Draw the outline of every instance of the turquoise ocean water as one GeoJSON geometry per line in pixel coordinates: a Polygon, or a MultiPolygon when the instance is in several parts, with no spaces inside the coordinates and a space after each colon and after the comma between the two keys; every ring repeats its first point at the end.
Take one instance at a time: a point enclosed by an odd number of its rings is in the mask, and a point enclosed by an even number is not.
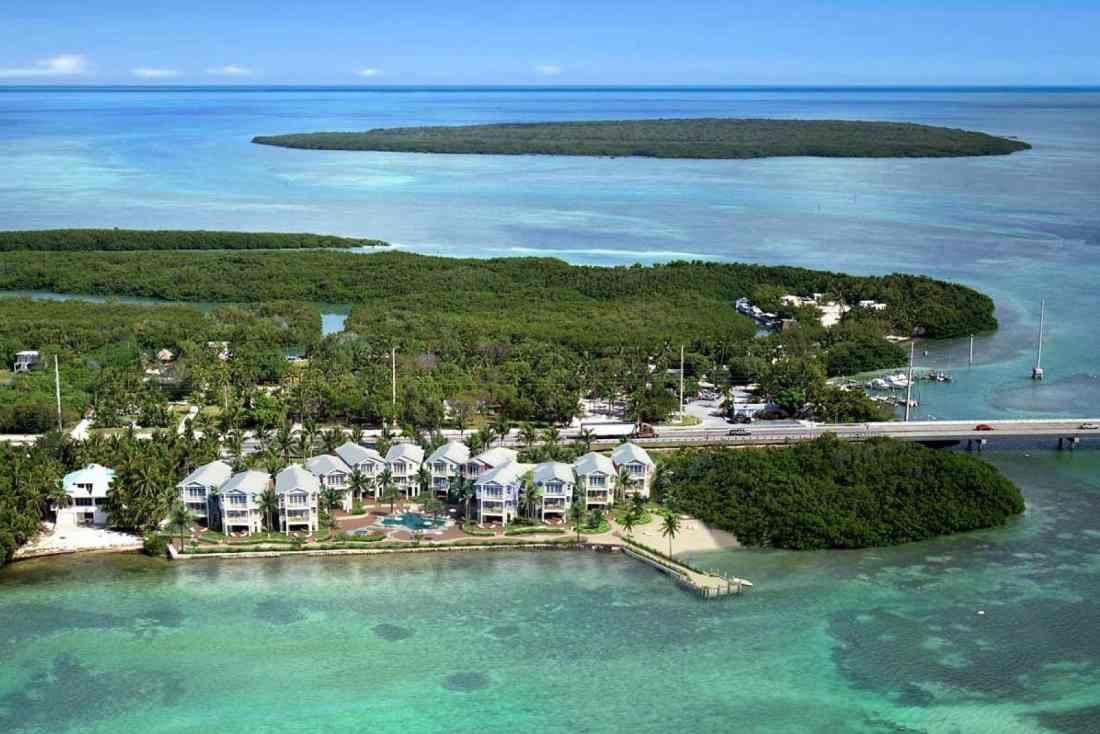
{"type": "Polygon", "coordinates": [[[739,598],[700,602],[645,565],[618,556],[564,551],[420,557],[161,561],[135,556],[100,556],[21,562],[0,571],[0,730],[13,734],[89,732],[502,732],[961,732],[1096,732],[1100,720],[1100,452],[988,453],[1025,491],[1029,512],[1006,528],[889,549],[814,553],[736,551],[702,554],[693,560],[752,578],[757,588],[739,598]]]}
{"type": "MultiPolygon", "coordinates": [[[[771,732],[1095,732],[1100,724],[1100,453],[1021,449],[985,454],[1023,487],[1029,510],[1007,528],[892,549],[827,553],[725,551],[694,559],[752,579],[757,589],[741,598],[701,604],[646,567],[620,558],[573,553],[169,563],[129,555],[29,561],[0,570],[0,732],[368,731],[771,732]]],[[[865,273],[920,272],[974,284],[996,298],[1002,330],[977,339],[977,365],[966,369],[966,342],[927,345],[926,364],[953,370],[956,383],[922,389],[919,414],[941,418],[1077,415],[1100,413],[1095,282],[1100,268],[1100,92],[1076,90],[700,90],[694,89],[544,90],[26,90],[0,89],[0,228],[119,226],[311,231],[385,238],[410,251],[471,256],[546,254],[579,263],[619,264],[689,258],[785,263],[865,273]],[[250,145],[252,134],[417,124],[706,115],[889,119],[963,127],[1026,138],[1036,149],[1004,158],[880,161],[792,159],[717,161],[445,156],[294,151],[250,145]],[[1036,386],[1027,379],[1042,294],[1048,298],[1047,382],[1036,386]]]]}

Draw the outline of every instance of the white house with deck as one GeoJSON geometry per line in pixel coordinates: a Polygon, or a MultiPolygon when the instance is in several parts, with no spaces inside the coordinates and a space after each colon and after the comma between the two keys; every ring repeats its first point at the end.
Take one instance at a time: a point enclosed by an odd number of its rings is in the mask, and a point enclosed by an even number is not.
{"type": "Polygon", "coordinates": [[[333,489],[340,493],[341,499],[341,508],[345,512],[351,512],[353,500],[350,482],[351,469],[338,455],[330,454],[323,454],[306,460],[303,466],[317,478],[321,487],[325,489],[333,489]]]}
{"type": "Polygon", "coordinates": [[[276,475],[275,482],[275,491],[279,501],[279,515],[280,527],[283,532],[302,531],[316,531],[319,526],[319,497],[321,485],[316,476],[299,464],[291,464],[276,475]]]}
{"type": "Polygon", "coordinates": [[[629,486],[623,488],[625,493],[634,494],[639,494],[647,499],[650,495],[653,473],[655,464],[646,451],[640,446],[632,442],[624,442],[615,448],[610,456],[617,471],[624,468],[631,479],[629,486]]]}
{"type": "Polygon", "coordinates": [[[616,475],[616,469],[611,459],[604,455],[594,452],[589,452],[578,459],[573,466],[576,477],[576,489],[585,505],[585,510],[600,509],[606,510],[613,504],[616,475]]]}
{"type": "Polygon", "coordinates": [[[357,468],[368,481],[370,490],[376,498],[380,495],[380,487],[377,480],[384,470],[386,466],[385,458],[376,450],[364,447],[354,441],[348,441],[335,449],[335,453],[353,472],[357,468]]]}
{"type": "Polygon", "coordinates": [[[450,486],[455,479],[463,475],[466,464],[469,460],[469,449],[462,441],[448,441],[432,452],[425,462],[431,473],[433,491],[438,495],[446,495],[450,486]]]}
{"type": "Polygon", "coordinates": [[[418,444],[410,443],[399,443],[392,446],[387,453],[385,459],[387,468],[390,470],[394,484],[398,491],[408,496],[412,496],[418,493],[417,476],[420,468],[424,461],[424,451],[418,444]]]}
{"type": "Polygon", "coordinates": [[[94,463],[83,468],[65,475],[62,481],[62,486],[70,501],[68,505],[55,507],[57,527],[78,526],[104,527],[108,521],[106,507],[108,491],[115,475],[114,470],[94,463]]]}
{"type": "Polygon", "coordinates": [[[534,465],[518,462],[510,462],[483,472],[474,483],[479,523],[494,522],[509,523],[518,513],[519,497],[522,492],[524,479],[528,472],[532,471],[534,465]]]}
{"type": "Polygon", "coordinates": [[[545,462],[536,465],[533,469],[533,479],[536,486],[540,489],[542,494],[541,507],[541,517],[544,522],[550,516],[564,519],[572,502],[576,481],[572,465],[560,462],[545,462]]]}
{"type": "Polygon", "coordinates": [[[260,510],[260,497],[270,487],[271,479],[266,472],[255,470],[246,470],[232,475],[222,486],[219,492],[223,531],[227,534],[242,533],[246,535],[262,531],[264,524],[264,519],[260,510]]]}
{"type": "Polygon", "coordinates": [[[467,461],[465,467],[465,478],[475,480],[484,473],[517,460],[518,455],[515,450],[503,447],[495,447],[482,452],[467,461]]]}
{"type": "Polygon", "coordinates": [[[27,372],[40,360],[40,352],[36,350],[23,350],[16,353],[12,371],[15,373],[27,372]]]}
{"type": "Polygon", "coordinates": [[[199,525],[211,527],[211,520],[216,520],[218,514],[218,493],[231,477],[233,473],[231,466],[225,462],[217,460],[198,467],[180,482],[176,486],[179,499],[192,514],[199,525]]]}

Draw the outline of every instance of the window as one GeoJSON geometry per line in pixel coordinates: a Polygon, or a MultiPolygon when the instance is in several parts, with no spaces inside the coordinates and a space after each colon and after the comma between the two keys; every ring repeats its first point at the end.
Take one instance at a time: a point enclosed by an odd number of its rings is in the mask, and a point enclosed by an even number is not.
{"type": "Polygon", "coordinates": [[[588,477],[588,482],[589,486],[600,487],[606,486],[606,476],[598,474],[593,474],[588,477]]]}
{"type": "Polygon", "coordinates": [[[76,497],[74,504],[77,506],[84,507],[88,507],[93,506],[93,498],[87,497],[76,497]]]}
{"type": "Polygon", "coordinates": [[[230,505],[237,506],[244,506],[246,503],[246,497],[243,495],[235,494],[233,495],[228,495],[227,498],[230,505]]]}
{"type": "Polygon", "coordinates": [[[204,487],[198,486],[189,486],[187,489],[187,497],[194,499],[205,499],[206,491],[204,487]]]}

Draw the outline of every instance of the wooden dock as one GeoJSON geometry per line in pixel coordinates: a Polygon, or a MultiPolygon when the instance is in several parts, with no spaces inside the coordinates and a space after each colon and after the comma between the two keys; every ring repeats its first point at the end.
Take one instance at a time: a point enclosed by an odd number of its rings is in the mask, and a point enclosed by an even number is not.
{"type": "Polygon", "coordinates": [[[624,543],[621,547],[624,554],[642,562],[674,578],[680,586],[705,599],[712,599],[735,594],[739,594],[753,586],[749,580],[733,577],[729,577],[717,572],[701,572],[669,558],[635,542],[624,543]]]}

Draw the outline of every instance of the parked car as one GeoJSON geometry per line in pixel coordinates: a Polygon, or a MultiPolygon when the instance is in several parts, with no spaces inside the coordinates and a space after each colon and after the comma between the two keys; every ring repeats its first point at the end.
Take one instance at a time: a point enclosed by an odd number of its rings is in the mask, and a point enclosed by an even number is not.
{"type": "Polygon", "coordinates": [[[1100,424],[1093,422],[1084,422],[1079,427],[1080,430],[1100,430],[1100,424]]]}
{"type": "Polygon", "coordinates": [[[986,424],[977,424],[974,429],[976,431],[990,431],[994,430],[993,426],[986,424]]]}

